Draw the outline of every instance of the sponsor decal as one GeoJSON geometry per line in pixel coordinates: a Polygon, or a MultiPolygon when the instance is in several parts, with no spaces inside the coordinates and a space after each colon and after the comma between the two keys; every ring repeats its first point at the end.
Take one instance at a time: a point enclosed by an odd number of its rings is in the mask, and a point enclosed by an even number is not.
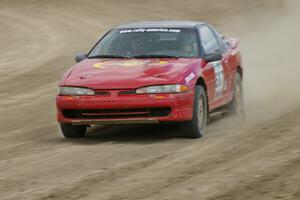
{"type": "Polygon", "coordinates": [[[120,32],[121,34],[126,33],[137,33],[152,32],[160,32],[175,33],[180,33],[181,31],[180,29],[176,29],[160,28],[151,28],[143,29],[145,28],[141,28],[137,29],[130,29],[120,30],[120,32]]]}
{"type": "Polygon", "coordinates": [[[128,67],[132,67],[140,65],[142,65],[145,63],[141,61],[137,61],[133,60],[131,61],[118,62],[112,61],[114,62],[109,61],[101,62],[93,64],[93,67],[98,68],[117,67],[119,66],[128,67]]]}
{"type": "Polygon", "coordinates": [[[124,61],[126,62],[121,62],[119,65],[127,67],[130,67],[144,64],[144,62],[138,61],[124,61]]]}
{"type": "MultiPolygon", "coordinates": [[[[133,67],[146,64],[144,63],[146,62],[135,60],[132,60],[128,61],[106,61],[100,62],[93,64],[93,67],[101,69],[101,68],[116,67],[133,67]]],[[[168,64],[168,61],[155,61],[151,64],[158,65],[163,65],[168,64]]]]}
{"type": "Polygon", "coordinates": [[[102,68],[103,67],[102,64],[104,63],[95,63],[93,66],[93,67],[98,68],[102,68]]]}
{"type": "Polygon", "coordinates": [[[195,78],[196,75],[194,73],[190,73],[185,79],[185,80],[187,83],[191,81],[191,80],[195,78]]]}
{"type": "Polygon", "coordinates": [[[163,65],[168,64],[168,61],[155,61],[154,64],[159,65],[163,65]]]}

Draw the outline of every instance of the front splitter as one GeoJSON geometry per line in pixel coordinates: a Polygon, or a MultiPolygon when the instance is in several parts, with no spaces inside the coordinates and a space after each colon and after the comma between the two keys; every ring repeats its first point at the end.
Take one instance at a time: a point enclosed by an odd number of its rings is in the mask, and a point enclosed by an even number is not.
{"type": "Polygon", "coordinates": [[[71,122],[71,124],[76,125],[114,125],[131,124],[158,124],[159,122],[159,120],[155,119],[143,119],[125,120],[121,120],[117,119],[119,120],[107,120],[103,121],[95,120],[75,120],[71,122]]]}

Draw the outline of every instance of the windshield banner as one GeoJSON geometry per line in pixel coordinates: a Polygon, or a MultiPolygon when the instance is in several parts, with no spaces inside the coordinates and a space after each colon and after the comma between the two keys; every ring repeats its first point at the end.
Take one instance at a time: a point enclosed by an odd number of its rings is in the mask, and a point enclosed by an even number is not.
{"type": "Polygon", "coordinates": [[[176,29],[160,28],[148,28],[146,29],[140,28],[138,29],[130,29],[120,30],[120,33],[136,33],[151,32],[159,32],[174,33],[180,33],[181,31],[180,29],[176,29]]]}

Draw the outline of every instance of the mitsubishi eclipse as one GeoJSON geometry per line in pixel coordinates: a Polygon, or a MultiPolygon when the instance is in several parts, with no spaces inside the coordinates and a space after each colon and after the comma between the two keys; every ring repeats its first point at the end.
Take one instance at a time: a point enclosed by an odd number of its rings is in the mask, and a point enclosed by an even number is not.
{"type": "Polygon", "coordinates": [[[64,136],[68,138],[78,138],[84,136],[88,127],[92,125],[113,124],[153,124],[174,122],[182,124],[184,134],[188,137],[195,138],[203,136],[207,122],[211,113],[221,110],[233,112],[241,112],[243,108],[243,93],[242,89],[243,69],[238,44],[238,40],[234,38],[226,39],[209,24],[199,22],[183,21],[159,21],[155,22],[140,22],[120,25],[112,29],[101,38],[87,54],[76,55],[75,59],[77,63],[65,73],[60,82],[56,99],[57,111],[57,118],[64,136]]]}

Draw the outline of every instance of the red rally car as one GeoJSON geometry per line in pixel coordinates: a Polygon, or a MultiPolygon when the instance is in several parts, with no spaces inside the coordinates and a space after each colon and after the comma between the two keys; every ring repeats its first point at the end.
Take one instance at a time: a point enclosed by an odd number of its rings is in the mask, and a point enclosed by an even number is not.
{"type": "Polygon", "coordinates": [[[222,110],[234,112],[241,112],[243,107],[242,86],[243,69],[237,39],[226,39],[210,25],[205,23],[188,21],[158,21],[156,22],[140,22],[121,25],[114,28],[107,33],[99,40],[88,54],[77,55],[74,60],[78,63],[66,72],[60,82],[56,99],[57,109],[57,119],[60,124],[62,132],[66,138],[74,138],[83,137],[89,125],[116,124],[152,124],[168,122],[181,122],[185,136],[195,138],[200,137],[204,134],[207,121],[211,113],[222,110]]]}

